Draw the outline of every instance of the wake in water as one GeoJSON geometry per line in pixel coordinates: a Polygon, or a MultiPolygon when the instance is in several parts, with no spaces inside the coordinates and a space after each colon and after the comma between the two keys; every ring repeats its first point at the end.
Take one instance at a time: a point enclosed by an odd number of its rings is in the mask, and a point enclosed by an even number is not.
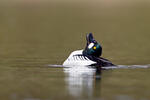
{"type": "MultiPolygon", "coordinates": [[[[150,64],[146,64],[148,65],[121,65],[106,67],[102,67],[102,69],[122,69],[120,68],[124,69],[131,68],[131,69],[138,68],[150,68],[150,64]]],[[[90,69],[95,67],[91,66],[70,66],[56,65],[48,65],[48,67],[55,68],[74,68],[72,67],[79,69],[83,70],[82,69],[83,67],[88,69],[89,67],[90,69]]]]}

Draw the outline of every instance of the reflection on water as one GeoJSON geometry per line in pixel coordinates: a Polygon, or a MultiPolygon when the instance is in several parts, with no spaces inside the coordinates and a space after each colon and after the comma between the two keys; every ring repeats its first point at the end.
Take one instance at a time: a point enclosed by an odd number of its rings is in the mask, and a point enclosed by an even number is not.
{"type": "Polygon", "coordinates": [[[150,65],[149,64],[147,65],[133,65],[127,66],[123,65],[119,65],[116,67],[108,68],[109,70],[103,70],[103,74],[97,73],[96,69],[94,69],[87,67],[79,66],[67,68],[64,68],[65,78],[66,85],[66,89],[68,90],[70,96],[73,96],[74,98],[94,100],[102,99],[103,100],[143,100],[141,99],[135,99],[138,98],[145,98],[143,99],[148,100],[147,98],[149,97],[148,92],[149,94],[149,79],[148,81],[149,69],[150,65]],[[109,69],[113,69],[115,70],[111,70],[109,69]],[[145,88],[143,87],[147,87],[147,89],[145,88]],[[144,81],[144,82],[142,81],[143,79],[144,81]],[[142,76],[145,75],[147,76],[142,76]],[[145,79],[142,78],[144,77],[145,79]],[[143,84],[145,85],[140,85],[143,84]],[[135,95],[138,94],[140,95],[135,95]]]}
{"type": "MultiPolygon", "coordinates": [[[[68,90],[70,94],[71,95],[75,97],[80,97],[84,96],[89,98],[93,96],[94,86],[95,88],[96,82],[96,81],[100,81],[100,73],[97,73],[96,69],[86,67],[82,66],[75,66],[77,67],[65,68],[64,67],[64,71],[66,75],[66,76],[65,80],[67,84],[68,90]]],[[[100,84],[99,85],[100,87],[100,84]]]]}

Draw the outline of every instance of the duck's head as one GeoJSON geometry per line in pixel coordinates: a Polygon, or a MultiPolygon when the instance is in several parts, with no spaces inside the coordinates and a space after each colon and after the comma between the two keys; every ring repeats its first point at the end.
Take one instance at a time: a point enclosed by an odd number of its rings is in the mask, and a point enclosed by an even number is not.
{"type": "Polygon", "coordinates": [[[101,56],[102,52],[102,48],[100,44],[95,40],[92,34],[93,33],[89,33],[89,35],[88,33],[86,37],[87,43],[86,47],[83,51],[84,54],[93,56],[97,57],[101,56]]]}

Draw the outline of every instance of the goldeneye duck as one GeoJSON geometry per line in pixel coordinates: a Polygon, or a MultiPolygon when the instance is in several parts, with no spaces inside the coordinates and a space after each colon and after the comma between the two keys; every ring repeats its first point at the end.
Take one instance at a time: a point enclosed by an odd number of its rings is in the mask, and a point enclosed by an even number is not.
{"type": "Polygon", "coordinates": [[[64,60],[63,66],[98,66],[102,67],[113,66],[115,65],[113,64],[108,60],[101,57],[100,57],[102,54],[102,47],[94,38],[92,34],[93,33],[88,33],[90,34],[87,34],[86,38],[87,42],[86,46],[84,50],[79,50],[73,51],[65,61],[64,60]]]}

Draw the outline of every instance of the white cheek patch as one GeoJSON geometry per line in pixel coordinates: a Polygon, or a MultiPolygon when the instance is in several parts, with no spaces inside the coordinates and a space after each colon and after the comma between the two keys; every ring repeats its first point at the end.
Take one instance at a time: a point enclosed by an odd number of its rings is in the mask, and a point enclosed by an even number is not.
{"type": "Polygon", "coordinates": [[[94,43],[90,43],[88,46],[89,49],[93,47],[94,45],[94,43]]]}

